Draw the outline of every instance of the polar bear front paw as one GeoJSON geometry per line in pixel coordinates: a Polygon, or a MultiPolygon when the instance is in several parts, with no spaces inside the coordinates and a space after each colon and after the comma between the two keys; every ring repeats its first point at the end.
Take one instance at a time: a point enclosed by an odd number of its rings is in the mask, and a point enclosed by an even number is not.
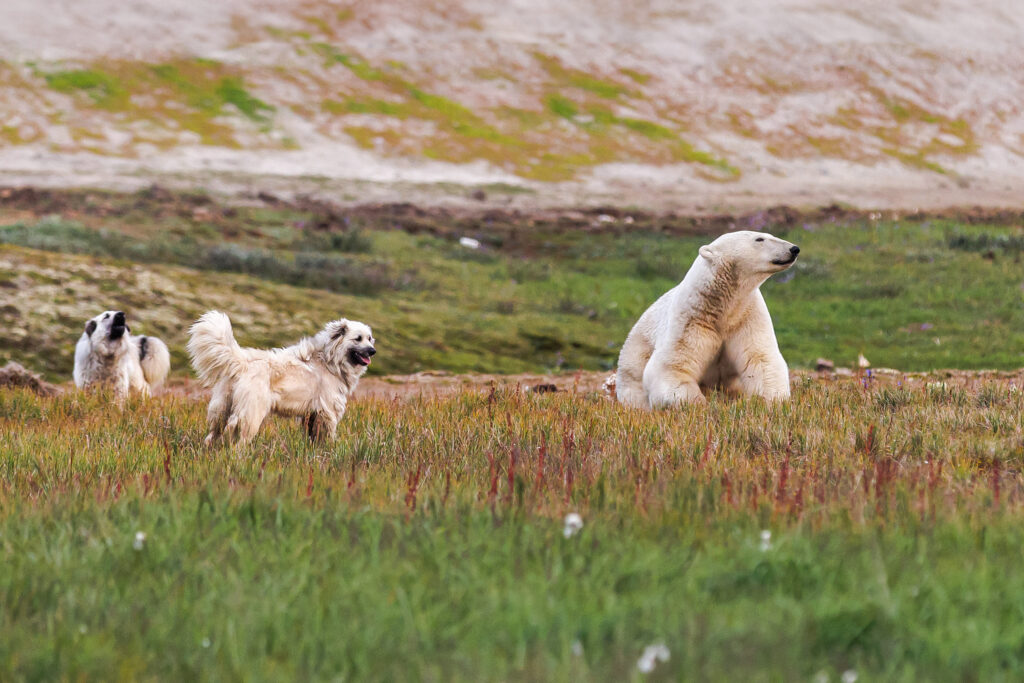
{"type": "Polygon", "coordinates": [[[706,403],[706,400],[696,382],[688,382],[672,386],[652,387],[648,392],[649,399],[651,407],[655,409],[673,407],[683,404],[706,403]]]}

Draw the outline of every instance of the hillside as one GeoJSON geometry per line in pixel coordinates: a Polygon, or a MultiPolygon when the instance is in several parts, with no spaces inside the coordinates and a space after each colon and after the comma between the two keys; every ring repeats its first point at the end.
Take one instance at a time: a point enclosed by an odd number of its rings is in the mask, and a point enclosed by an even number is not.
{"type": "Polygon", "coordinates": [[[156,187],[130,194],[78,191],[0,190],[0,364],[13,359],[60,382],[71,376],[73,344],[87,319],[105,309],[125,310],[137,332],[164,337],[171,349],[175,377],[189,373],[184,347],[187,326],[210,307],[230,312],[241,343],[266,347],[290,343],[342,315],[372,325],[380,349],[370,373],[383,375],[431,370],[495,373],[598,371],[613,368],[623,338],[648,305],[681,278],[709,237],[734,228],[765,229],[802,246],[797,265],[763,284],[783,353],[793,368],[813,368],[822,355],[848,367],[863,353],[878,367],[913,371],[943,368],[1018,369],[1024,341],[1021,270],[1024,241],[1021,212],[979,212],[900,215],[834,210],[801,213],[786,209],[704,218],[611,209],[524,211],[425,209],[404,204],[345,207],[316,201],[286,202],[269,195],[228,203],[200,193],[175,193],[156,187]]]}
{"type": "Polygon", "coordinates": [[[0,171],[10,182],[138,188],[157,175],[165,183],[233,190],[259,185],[280,191],[319,191],[345,201],[379,198],[463,199],[466,185],[483,186],[487,197],[520,204],[619,203],[702,210],[786,203],[813,205],[835,201],[870,207],[914,208],[958,204],[1014,205],[1024,187],[1024,118],[1017,93],[1024,52],[1024,7],[1010,0],[857,3],[856,9],[836,0],[618,3],[602,0],[480,2],[276,2],[253,0],[195,3],[188,0],[84,0],[55,7],[28,0],[8,0],[0,8],[0,171]]]}

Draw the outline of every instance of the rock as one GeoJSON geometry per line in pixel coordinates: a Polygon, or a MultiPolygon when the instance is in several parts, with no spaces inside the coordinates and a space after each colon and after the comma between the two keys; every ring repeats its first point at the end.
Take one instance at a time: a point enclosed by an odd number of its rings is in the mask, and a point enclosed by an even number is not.
{"type": "Polygon", "coordinates": [[[41,376],[28,370],[16,362],[12,361],[0,369],[0,389],[26,387],[38,395],[46,397],[56,396],[60,391],[57,386],[43,380],[41,376]]]}
{"type": "Polygon", "coordinates": [[[822,358],[818,358],[816,362],[816,370],[820,372],[834,372],[835,368],[834,362],[828,359],[822,358]]]}

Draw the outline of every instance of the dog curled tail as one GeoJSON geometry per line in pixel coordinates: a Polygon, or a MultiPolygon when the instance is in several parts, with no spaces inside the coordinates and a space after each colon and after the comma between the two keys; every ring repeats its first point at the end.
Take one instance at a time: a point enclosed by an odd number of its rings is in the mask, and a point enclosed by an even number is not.
{"type": "Polygon", "coordinates": [[[212,388],[223,378],[232,374],[235,368],[240,366],[245,359],[241,349],[234,337],[230,320],[226,314],[218,311],[209,311],[201,316],[190,328],[187,349],[194,369],[201,384],[208,388],[212,388]]]}
{"type": "Polygon", "coordinates": [[[132,342],[137,346],[140,364],[145,380],[153,390],[162,385],[169,372],[170,366],[170,357],[168,348],[163,341],[155,337],[145,335],[132,338],[132,342]]]}

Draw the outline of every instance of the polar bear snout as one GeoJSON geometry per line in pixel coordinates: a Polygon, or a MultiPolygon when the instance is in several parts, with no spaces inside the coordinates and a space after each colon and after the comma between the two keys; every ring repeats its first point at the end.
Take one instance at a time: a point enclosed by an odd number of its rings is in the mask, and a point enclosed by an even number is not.
{"type": "Polygon", "coordinates": [[[788,266],[794,263],[800,251],[799,247],[795,245],[791,245],[788,250],[783,255],[776,259],[772,260],[772,264],[780,266],[788,266]]]}

